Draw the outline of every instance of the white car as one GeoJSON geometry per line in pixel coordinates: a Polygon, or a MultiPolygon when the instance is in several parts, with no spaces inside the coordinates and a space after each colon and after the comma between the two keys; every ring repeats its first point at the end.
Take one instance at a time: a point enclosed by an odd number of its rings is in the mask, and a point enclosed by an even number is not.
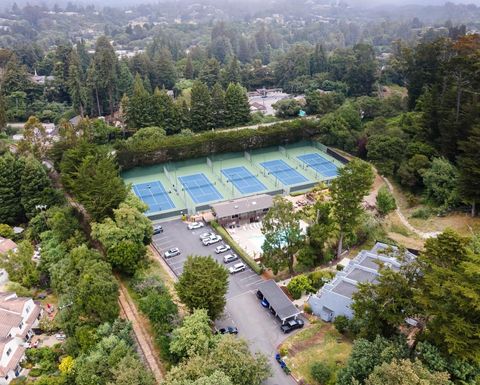
{"type": "Polygon", "coordinates": [[[229,272],[230,274],[234,274],[245,270],[246,269],[246,265],[243,263],[238,263],[229,268],[229,272]]]}
{"type": "Polygon", "coordinates": [[[202,222],[192,222],[194,223],[189,223],[187,227],[188,227],[189,230],[198,229],[204,227],[204,223],[202,222]]]}
{"type": "Polygon", "coordinates": [[[216,253],[219,254],[223,253],[231,249],[232,248],[228,245],[224,244],[223,245],[217,246],[215,250],[216,253]]]}
{"type": "Polygon", "coordinates": [[[168,250],[164,253],[164,257],[167,258],[175,257],[176,256],[181,254],[180,249],[175,247],[168,250]]]}
{"type": "Polygon", "coordinates": [[[218,235],[214,235],[208,238],[203,239],[202,243],[203,243],[204,247],[205,246],[211,245],[216,243],[222,241],[222,237],[218,235]]]}
{"type": "Polygon", "coordinates": [[[228,254],[223,257],[223,262],[226,264],[230,263],[238,259],[238,256],[234,253],[230,253],[232,254],[228,254]]]}
{"type": "Polygon", "coordinates": [[[206,233],[202,233],[199,238],[201,239],[199,240],[203,240],[207,238],[210,238],[216,235],[215,233],[211,232],[204,232],[206,233]]]}

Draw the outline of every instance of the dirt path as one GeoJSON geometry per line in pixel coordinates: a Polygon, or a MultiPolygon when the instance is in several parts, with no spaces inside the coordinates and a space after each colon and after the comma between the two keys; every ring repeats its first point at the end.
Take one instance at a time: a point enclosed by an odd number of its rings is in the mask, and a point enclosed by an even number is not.
{"type": "Polygon", "coordinates": [[[158,359],[158,356],[153,345],[152,339],[145,329],[141,317],[138,312],[123,283],[119,281],[119,301],[121,309],[121,313],[123,314],[124,318],[131,322],[137,344],[138,351],[141,356],[150,369],[157,383],[163,382],[163,374],[162,367],[158,359]]]}
{"type": "MultiPolygon", "coordinates": [[[[410,231],[414,233],[423,239],[427,239],[432,237],[436,237],[440,232],[436,231],[432,232],[423,232],[417,229],[409,223],[409,222],[400,209],[401,208],[397,205],[396,213],[398,217],[404,226],[410,231]]],[[[394,188],[393,186],[388,179],[382,176],[382,178],[390,192],[394,193],[394,188]]]]}

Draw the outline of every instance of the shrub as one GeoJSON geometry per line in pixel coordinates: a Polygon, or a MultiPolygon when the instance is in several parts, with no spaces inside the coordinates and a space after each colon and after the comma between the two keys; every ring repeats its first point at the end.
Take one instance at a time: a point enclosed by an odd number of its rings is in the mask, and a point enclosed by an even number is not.
{"type": "Polygon", "coordinates": [[[425,220],[429,218],[432,214],[431,210],[427,208],[419,208],[413,212],[411,216],[412,218],[421,219],[425,220]]]}
{"type": "Polygon", "coordinates": [[[382,187],[378,192],[376,199],[376,206],[378,211],[381,215],[385,215],[396,209],[397,205],[396,204],[395,199],[391,193],[390,193],[386,187],[382,187]]]}
{"type": "Polygon", "coordinates": [[[308,314],[312,314],[313,312],[312,308],[311,308],[310,304],[306,303],[305,303],[303,307],[304,312],[308,314]]]}
{"type": "Polygon", "coordinates": [[[336,270],[338,271],[342,271],[344,268],[344,266],[339,264],[336,265],[336,270]]]}
{"type": "Polygon", "coordinates": [[[330,379],[332,375],[332,369],[326,364],[322,362],[315,362],[311,367],[311,374],[314,379],[322,385],[325,385],[330,379]]]}
{"type": "Polygon", "coordinates": [[[343,315],[339,315],[334,319],[333,323],[335,327],[338,332],[343,334],[349,327],[350,322],[348,318],[347,317],[343,315]]]}
{"type": "Polygon", "coordinates": [[[327,282],[332,279],[334,275],[333,272],[326,270],[318,270],[320,271],[315,271],[309,274],[308,278],[312,287],[316,291],[320,289],[327,282]]]}
{"type": "Polygon", "coordinates": [[[310,292],[314,292],[315,290],[313,289],[307,276],[302,274],[295,277],[291,279],[287,286],[287,288],[290,293],[294,299],[300,299],[303,293],[308,291],[310,292]]]}
{"type": "Polygon", "coordinates": [[[0,223],[0,236],[6,238],[12,239],[14,236],[15,235],[13,230],[10,226],[6,224],[0,223]]]}
{"type": "Polygon", "coordinates": [[[288,348],[287,348],[283,346],[281,348],[280,346],[279,353],[281,357],[284,357],[288,355],[288,348]]]}

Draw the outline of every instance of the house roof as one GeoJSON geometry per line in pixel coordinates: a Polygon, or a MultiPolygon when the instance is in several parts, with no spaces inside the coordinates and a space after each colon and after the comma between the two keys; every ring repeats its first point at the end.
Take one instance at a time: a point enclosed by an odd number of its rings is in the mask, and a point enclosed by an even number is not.
{"type": "Polygon", "coordinates": [[[8,373],[9,371],[14,370],[23,357],[26,349],[25,347],[18,345],[14,353],[11,357],[6,366],[0,366],[0,373],[2,377],[5,377],[8,373]]]}
{"type": "Polygon", "coordinates": [[[237,214],[241,214],[270,208],[273,204],[273,197],[269,195],[265,194],[257,195],[218,203],[211,205],[212,209],[216,214],[217,218],[228,217],[237,214]]]}
{"type": "Polygon", "coordinates": [[[0,254],[2,254],[7,253],[7,252],[16,248],[17,248],[17,244],[11,240],[9,239],[0,237],[0,254]]]}
{"type": "Polygon", "coordinates": [[[274,310],[280,319],[284,320],[297,315],[300,314],[300,310],[296,307],[283,291],[276,283],[274,280],[269,280],[260,284],[258,288],[274,310]]]}

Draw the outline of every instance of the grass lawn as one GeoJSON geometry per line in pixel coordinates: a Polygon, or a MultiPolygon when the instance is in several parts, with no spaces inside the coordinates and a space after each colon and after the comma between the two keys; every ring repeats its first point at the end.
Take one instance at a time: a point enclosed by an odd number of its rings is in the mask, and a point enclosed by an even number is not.
{"type": "Polygon", "coordinates": [[[293,375],[298,379],[303,379],[309,384],[317,384],[310,375],[310,368],[316,362],[324,362],[333,368],[335,372],[345,364],[350,354],[352,347],[351,341],[339,333],[332,324],[318,320],[317,322],[310,325],[285,341],[280,347],[288,350],[288,354],[285,360],[293,375]]]}

